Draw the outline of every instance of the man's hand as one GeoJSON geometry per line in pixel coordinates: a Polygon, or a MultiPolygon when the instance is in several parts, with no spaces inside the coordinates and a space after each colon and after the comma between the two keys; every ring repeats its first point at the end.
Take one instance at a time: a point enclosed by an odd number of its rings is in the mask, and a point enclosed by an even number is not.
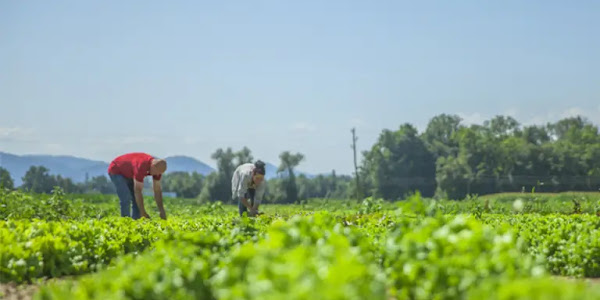
{"type": "Polygon", "coordinates": [[[252,207],[249,211],[249,215],[254,217],[255,216],[259,215],[258,214],[258,210],[253,208],[252,207]]]}
{"type": "Polygon", "coordinates": [[[248,210],[249,211],[253,210],[252,206],[250,204],[247,199],[242,197],[241,200],[242,203],[248,210]]]}
{"type": "Polygon", "coordinates": [[[158,180],[154,180],[153,183],[154,196],[156,204],[159,210],[160,214],[160,218],[166,220],[166,214],[163,203],[161,182],[158,180]]]}

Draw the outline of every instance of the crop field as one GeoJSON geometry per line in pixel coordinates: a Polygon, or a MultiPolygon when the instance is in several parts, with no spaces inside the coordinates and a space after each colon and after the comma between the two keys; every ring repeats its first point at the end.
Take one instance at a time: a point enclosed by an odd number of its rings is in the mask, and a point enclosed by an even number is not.
{"type": "MultiPolygon", "coordinates": [[[[152,219],[138,220],[119,217],[117,196],[53,194],[40,195],[3,191],[0,195],[0,278],[5,299],[356,299],[600,299],[600,288],[593,280],[600,275],[600,193],[530,194],[504,194],[454,201],[440,201],[422,198],[417,194],[403,201],[390,202],[369,198],[362,201],[314,199],[297,205],[262,205],[263,214],[255,218],[238,217],[236,206],[213,203],[200,205],[185,199],[164,199],[169,219],[160,220],[156,211],[149,210],[152,219]]],[[[147,209],[153,209],[152,200],[147,200],[147,209]]]]}

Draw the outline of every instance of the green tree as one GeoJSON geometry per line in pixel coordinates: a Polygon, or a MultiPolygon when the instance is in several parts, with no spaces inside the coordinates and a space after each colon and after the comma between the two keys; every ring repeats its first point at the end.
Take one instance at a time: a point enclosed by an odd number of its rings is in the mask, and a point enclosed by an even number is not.
{"type": "Polygon", "coordinates": [[[103,175],[99,175],[87,180],[85,184],[85,190],[89,192],[94,192],[104,194],[112,194],[116,193],[116,189],[114,185],[107,177],[103,175]]]}
{"type": "Polygon", "coordinates": [[[42,166],[31,166],[22,179],[23,183],[21,188],[28,191],[36,193],[51,193],[53,189],[56,184],[56,178],[48,173],[49,171],[46,167],[42,166]]]}
{"type": "Polygon", "coordinates": [[[0,167],[0,188],[3,188],[11,190],[14,189],[14,183],[12,179],[8,170],[4,168],[0,167]]]}
{"type": "Polygon", "coordinates": [[[455,138],[455,133],[459,130],[464,127],[461,123],[462,119],[456,115],[441,114],[441,115],[436,116],[430,120],[425,131],[422,135],[422,139],[424,140],[429,151],[433,154],[435,159],[451,155],[456,155],[458,151],[458,144],[455,138]]]}
{"type": "Polygon", "coordinates": [[[78,185],[73,182],[71,178],[65,178],[60,175],[56,175],[58,176],[52,176],[55,183],[55,186],[61,187],[65,193],[80,193],[82,192],[82,188],[78,185]]]}
{"type": "Polygon", "coordinates": [[[471,193],[471,186],[474,180],[471,168],[469,167],[465,156],[453,157],[455,156],[449,156],[445,157],[440,157],[437,162],[436,167],[437,195],[444,198],[461,200],[466,196],[471,193]]]}
{"type": "Polygon", "coordinates": [[[534,126],[528,126],[524,127],[523,131],[521,136],[527,143],[535,145],[541,145],[550,142],[550,135],[546,127],[542,126],[532,125],[534,126]]]}
{"type": "Polygon", "coordinates": [[[356,182],[351,176],[338,176],[334,170],[332,173],[325,175],[321,174],[314,177],[310,178],[302,174],[296,177],[297,186],[300,200],[303,200],[311,198],[327,198],[346,199],[352,196],[350,185],[356,182]]]}
{"type": "Polygon", "coordinates": [[[427,148],[423,140],[417,136],[417,131],[411,124],[403,124],[397,131],[383,130],[374,146],[364,154],[363,169],[367,176],[363,176],[372,187],[372,194],[391,200],[399,199],[412,192],[418,191],[427,196],[433,196],[435,189],[435,161],[433,155],[427,148]]]}
{"type": "Polygon", "coordinates": [[[578,137],[580,137],[580,133],[585,127],[589,126],[593,126],[588,120],[580,116],[571,117],[562,119],[557,122],[552,124],[548,124],[549,131],[554,138],[558,140],[567,140],[571,142],[578,143],[578,137]]]}
{"type": "Polygon", "coordinates": [[[304,158],[304,155],[300,153],[293,154],[288,151],[285,151],[279,155],[281,161],[278,169],[278,173],[282,173],[285,172],[284,175],[285,180],[284,180],[286,200],[287,203],[297,203],[299,199],[298,196],[298,191],[296,183],[296,179],[294,171],[294,168],[297,167],[304,158]]]}
{"type": "Polygon", "coordinates": [[[241,150],[235,153],[236,161],[236,166],[238,166],[247,163],[252,163],[254,159],[252,155],[251,156],[251,151],[249,148],[245,147],[244,146],[241,150]]]}
{"type": "Polygon", "coordinates": [[[505,138],[509,136],[513,136],[519,132],[519,128],[520,124],[513,118],[509,116],[497,116],[489,120],[484,122],[483,126],[487,128],[489,133],[493,136],[497,138],[505,138]]]}
{"type": "Polygon", "coordinates": [[[231,179],[236,167],[234,161],[236,155],[230,147],[225,150],[219,148],[212,154],[211,158],[217,161],[217,173],[212,173],[207,177],[199,198],[203,201],[215,201],[219,200],[225,202],[231,202],[231,179]]]}
{"type": "Polygon", "coordinates": [[[205,178],[203,175],[196,172],[191,173],[185,172],[172,172],[165,175],[162,180],[163,182],[163,190],[168,192],[172,192],[176,193],[177,197],[190,198],[197,198],[202,191],[203,186],[205,178]]]}

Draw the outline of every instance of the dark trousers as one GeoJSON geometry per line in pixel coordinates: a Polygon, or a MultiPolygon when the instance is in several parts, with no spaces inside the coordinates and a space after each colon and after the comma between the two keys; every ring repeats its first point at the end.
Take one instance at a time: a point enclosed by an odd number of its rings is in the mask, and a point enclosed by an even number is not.
{"type": "Polygon", "coordinates": [[[134,219],[140,219],[141,215],[135,199],[133,178],[132,180],[121,175],[109,174],[111,180],[115,186],[117,194],[119,198],[121,215],[123,217],[131,217],[134,219]]]}
{"type": "MultiPolygon", "coordinates": [[[[254,206],[255,189],[248,189],[248,190],[244,196],[244,198],[248,199],[250,203],[251,206],[254,206]]],[[[246,205],[245,207],[241,200],[240,198],[238,201],[238,203],[239,213],[241,217],[243,214],[243,213],[248,211],[246,205]]]]}

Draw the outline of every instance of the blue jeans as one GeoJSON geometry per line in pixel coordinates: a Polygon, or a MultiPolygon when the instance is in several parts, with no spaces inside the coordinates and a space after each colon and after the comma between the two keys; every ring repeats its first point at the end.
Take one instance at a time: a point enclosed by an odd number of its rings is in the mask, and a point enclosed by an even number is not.
{"type": "MultiPolygon", "coordinates": [[[[248,189],[244,197],[245,198],[250,200],[250,205],[253,206],[254,206],[255,189],[248,189]]],[[[238,201],[238,207],[240,216],[242,216],[244,212],[246,212],[248,211],[246,206],[244,206],[240,198],[238,201]]]]}
{"type": "Polygon", "coordinates": [[[116,191],[120,201],[120,209],[122,217],[131,217],[134,219],[140,219],[141,215],[139,209],[135,200],[134,187],[133,179],[127,178],[121,175],[109,174],[111,180],[116,187],[116,191]],[[132,210],[132,214],[130,213],[132,210]]]}

